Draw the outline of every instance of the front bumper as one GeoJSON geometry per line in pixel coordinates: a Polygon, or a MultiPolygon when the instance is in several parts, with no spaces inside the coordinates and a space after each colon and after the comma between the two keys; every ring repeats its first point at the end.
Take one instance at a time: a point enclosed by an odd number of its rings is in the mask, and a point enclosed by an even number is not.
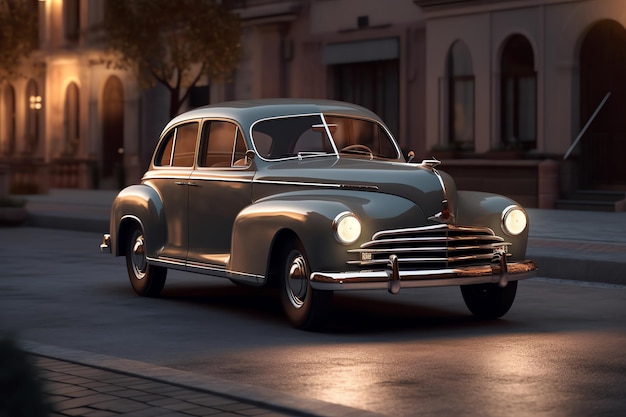
{"type": "Polygon", "coordinates": [[[520,280],[535,277],[537,269],[536,262],[529,260],[510,262],[506,262],[505,256],[496,256],[490,265],[473,266],[431,270],[400,270],[398,260],[395,255],[390,255],[388,269],[380,270],[330,273],[318,272],[312,273],[310,277],[311,285],[314,289],[323,290],[350,290],[387,289],[390,293],[397,294],[401,288],[414,288],[464,285],[488,283],[496,283],[504,287],[510,281],[520,280]]]}

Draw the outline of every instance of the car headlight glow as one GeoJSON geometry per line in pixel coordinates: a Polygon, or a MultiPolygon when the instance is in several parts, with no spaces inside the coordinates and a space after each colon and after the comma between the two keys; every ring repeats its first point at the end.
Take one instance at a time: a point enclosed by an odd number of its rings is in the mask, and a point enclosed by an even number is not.
{"type": "Polygon", "coordinates": [[[361,233],[361,223],[357,217],[351,212],[342,212],[334,218],[332,225],[335,237],[341,244],[352,244],[358,239],[361,233]]]}
{"type": "Polygon", "coordinates": [[[512,205],[505,208],[502,213],[502,227],[505,233],[512,236],[516,236],[523,232],[526,228],[528,223],[526,214],[524,210],[520,207],[516,205],[512,205]]]}

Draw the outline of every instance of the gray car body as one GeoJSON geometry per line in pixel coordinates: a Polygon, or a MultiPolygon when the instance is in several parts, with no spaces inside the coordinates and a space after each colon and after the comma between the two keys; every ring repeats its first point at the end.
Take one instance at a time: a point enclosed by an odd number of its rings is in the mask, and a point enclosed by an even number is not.
{"type": "MultiPolygon", "coordinates": [[[[144,230],[146,258],[150,264],[208,274],[255,285],[264,285],[272,275],[271,259],[281,239],[295,237],[301,241],[313,273],[358,274],[361,268],[347,263],[356,257],[350,250],[358,248],[378,231],[419,227],[438,224],[435,216],[441,212],[444,199],[452,215],[447,224],[488,228],[509,242],[507,262],[524,262],[529,227],[518,236],[510,236],[503,230],[502,215],[504,209],[517,204],[512,199],[494,194],[457,190],[451,177],[433,168],[432,163],[406,163],[396,143],[397,159],[384,161],[365,158],[322,157],[269,160],[260,157],[252,137],[252,127],[259,120],[308,114],[343,115],[376,121],[389,133],[382,120],[369,110],[347,103],[323,100],[297,100],[291,99],[230,102],[199,108],[175,117],[163,130],[161,140],[175,127],[188,121],[227,120],[237,124],[243,133],[249,160],[247,166],[216,168],[198,168],[198,142],[193,166],[188,168],[155,166],[154,159],[140,184],[130,186],[121,191],[112,205],[110,224],[110,250],[116,255],[124,255],[125,234],[131,224],[139,223],[144,230]],[[362,233],[357,241],[349,245],[338,242],[333,233],[333,219],[342,212],[353,212],[362,223],[362,233]]],[[[318,285],[323,289],[352,289],[341,279],[335,279],[332,285],[318,285]]],[[[513,280],[530,277],[535,267],[530,267],[518,274],[509,274],[506,279],[513,280]]],[[[431,285],[458,285],[458,280],[437,279],[431,285]]],[[[497,277],[466,282],[497,282],[497,277]]]]}

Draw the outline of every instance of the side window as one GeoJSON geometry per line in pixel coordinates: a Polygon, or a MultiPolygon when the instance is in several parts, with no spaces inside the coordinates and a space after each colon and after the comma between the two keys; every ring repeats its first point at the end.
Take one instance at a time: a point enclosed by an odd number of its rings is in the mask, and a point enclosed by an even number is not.
{"type": "Polygon", "coordinates": [[[172,166],[185,167],[191,167],[193,164],[198,130],[198,123],[190,123],[178,127],[176,136],[174,152],[172,166]]]}
{"type": "Polygon", "coordinates": [[[191,167],[193,164],[198,128],[198,122],[188,123],[189,124],[180,125],[168,132],[162,141],[159,149],[156,154],[155,161],[155,166],[166,166],[191,167]]]}
{"type": "Polygon", "coordinates": [[[239,128],[233,123],[225,121],[209,121],[204,124],[202,136],[202,149],[201,153],[200,166],[205,167],[228,167],[246,165],[238,160],[245,159],[246,146],[239,128]]]}

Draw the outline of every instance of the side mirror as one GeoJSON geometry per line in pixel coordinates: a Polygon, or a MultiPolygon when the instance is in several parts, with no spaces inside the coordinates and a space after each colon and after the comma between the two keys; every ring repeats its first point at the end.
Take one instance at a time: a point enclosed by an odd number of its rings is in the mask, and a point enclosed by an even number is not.
{"type": "Polygon", "coordinates": [[[412,150],[410,150],[407,155],[408,157],[407,163],[409,163],[413,160],[415,156],[415,152],[412,150]]]}
{"type": "Polygon", "coordinates": [[[250,165],[255,157],[255,152],[252,150],[247,150],[245,154],[245,159],[246,165],[250,165]]]}

